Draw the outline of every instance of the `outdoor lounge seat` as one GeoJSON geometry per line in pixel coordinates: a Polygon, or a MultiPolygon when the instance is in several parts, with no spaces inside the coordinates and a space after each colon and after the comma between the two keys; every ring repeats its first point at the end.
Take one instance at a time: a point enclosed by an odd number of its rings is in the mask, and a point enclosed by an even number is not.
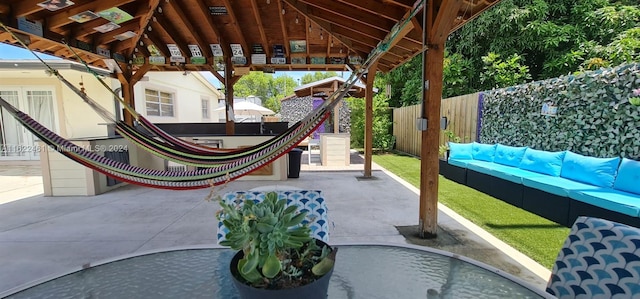
{"type": "Polygon", "coordinates": [[[553,267],[552,274],[547,286],[547,292],[561,299],[570,298],[640,298],[640,229],[599,218],[579,217],[574,223],[553,267]]]}
{"type": "MultiPolygon", "coordinates": [[[[274,190],[278,194],[278,198],[287,198],[287,206],[294,205],[298,206],[299,211],[308,211],[306,218],[302,223],[308,223],[311,230],[312,237],[319,239],[325,242],[329,242],[329,228],[326,203],[321,191],[317,190],[274,190]]],[[[265,190],[263,191],[239,191],[229,192],[223,195],[221,200],[227,204],[235,203],[242,204],[242,199],[252,200],[257,203],[263,200],[266,193],[273,190],[265,190]]],[[[218,231],[217,236],[218,242],[224,240],[225,236],[228,231],[222,221],[218,221],[218,231]]]]}

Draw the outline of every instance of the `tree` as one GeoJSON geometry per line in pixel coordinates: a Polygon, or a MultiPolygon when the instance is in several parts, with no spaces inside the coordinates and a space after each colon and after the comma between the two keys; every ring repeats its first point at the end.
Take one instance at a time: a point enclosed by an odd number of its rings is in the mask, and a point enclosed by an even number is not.
{"type": "MultiPolygon", "coordinates": [[[[373,138],[372,143],[374,148],[385,150],[390,150],[393,146],[392,124],[388,99],[384,91],[385,80],[379,76],[375,78],[374,86],[378,89],[378,93],[373,98],[373,122],[372,126],[373,132],[373,138]]],[[[351,146],[355,148],[360,148],[364,147],[365,114],[365,100],[360,98],[347,98],[346,100],[351,110],[351,146]]]]}
{"type": "MultiPolygon", "coordinates": [[[[485,63],[485,59],[495,59],[495,54],[508,65],[515,61],[522,67],[526,67],[531,80],[541,80],[586,70],[632,62],[640,60],[640,5],[637,0],[503,0],[452,34],[447,40],[444,65],[443,98],[486,90],[512,82],[522,83],[514,78],[506,78],[504,73],[500,73],[500,68],[507,66],[492,62],[489,68],[485,63]]],[[[384,76],[390,88],[390,106],[397,107],[419,103],[422,83],[421,59],[418,55],[384,76]]]]}
{"type": "Polygon", "coordinates": [[[301,84],[305,84],[322,80],[328,78],[338,76],[337,72],[331,71],[329,72],[316,72],[312,74],[310,73],[305,74],[301,79],[301,84]]]}
{"type": "Polygon", "coordinates": [[[499,54],[490,52],[487,56],[483,56],[482,59],[484,63],[484,70],[480,76],[480,81],[487,86],[491,86],[493,88],[500,88],[517,85],[518,84],[524,83],[531,78],[528,72],[528,67],[520,63],[522,57],[517,54],[513,54],[505,60],[502,60],[499,54]]]}
{"type": "Polygon", "coordinates": [[[251,95],[260,97],[264,106],[276,112],[280,111],[280,100],[285,97],[292,94],[294,89],[297,84],[294,79],[288,76],[280,76],[275,78],[271,75],[266,74],[262,72],[250,72],[249,74],[240,78],[234,86],[234,96],[242,97],[246,97],[251,95]]]}

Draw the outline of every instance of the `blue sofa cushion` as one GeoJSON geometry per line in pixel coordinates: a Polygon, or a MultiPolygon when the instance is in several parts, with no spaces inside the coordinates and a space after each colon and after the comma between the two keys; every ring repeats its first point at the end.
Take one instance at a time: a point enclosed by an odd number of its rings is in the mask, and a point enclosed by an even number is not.
{"type": "MultiPolygon", "coordinates": [[[[640,161],[630,160],[631,159],[624,158],[619,166],[618,171],[613,187],[615,189],[636,194],[640,194],[640,161]]],[[[640,202],[640,198],[638,201],[640,202]]]]}
{"type": "Polygon", "coordinates": [[[636,217],[640,216],[640,200],[636,194],[610,189],[598,188],[593,190],[574,190],[569,192],[569,197],[573,199],[605,209],[636,217]]]}
{"type": "Polygon", "coordinates": [[[493,162],[495,153],[496,145],[496,144],[491,145],[487,144],[483,144],[475,142],[473,142],[472,145],[472,151],[473,159],[475,160],[479,160],[484,161],[493,162]]]}
{"type": "Polygon", "coordinates": [[[449,158],[453,159],[464,160],[468,159],[469,160],[473,159],[472,150],[472,143],[457,143],[449,142],[449,147],[450,151],[449,154],[449,158]]]}
{"type": "Polygon", "coordinates": [[[455,159],[449,158],[448,163],[451,165],[457,166],[463,168],[467,168],[467,164],[474,160],[466,159],[455,159]]]}
{"type": "Polygon", "coordinates": [[[567,151],[564,158],[560,176],[564,178],[597,186],[603,187],[612,188],[620,159],[619,157],[611,158],[598,158],[585,156],[568,151],[567,151]]]}
{"type": "Polygon", "coordinates": [[[533,148],[527,148],[521,161],[519,165],[519,168],[543,174],[554,176],[559,176],[561,172],[562,163],[565,155],[565,151],[559,152],[550,152],[532,149],[533,148]]]}
{"type": "Polygon", "coordinates": [[[569,191],[574,190],[578,191],[581,190],[592,190],[602,188],[592,185],[583,183],[560,177],[555,177],[544,175],[539,176],[525,177],[522,178],[523,183],[525,186],[537,189],[553,194],[564,197],[568,197],[569,191]]]}
{"type": "Polygon", "coordinates": [[[536,177],[544,176],[542,174],[514,167],[497,164],[494,163],[494,166],[490,174],[501,179],[515,183],[523,184],[523,178],[536,177]]]}
{"type": "Polygon", "coordinates": [[[509,166],[518,167],[525,152],[528,147],[518,147],[506,146],[501,144],[497,144],[494,158],[494,162],[497,163],[509,166]]]}
{"type": "Polygon", "coordinates": [[[476,171],[482,173],[491,175],[491,169],[493,169],[496,165],[495,163],[486,161],[485,161],[472,160],[467,163],[467,169],[476,171]]]}

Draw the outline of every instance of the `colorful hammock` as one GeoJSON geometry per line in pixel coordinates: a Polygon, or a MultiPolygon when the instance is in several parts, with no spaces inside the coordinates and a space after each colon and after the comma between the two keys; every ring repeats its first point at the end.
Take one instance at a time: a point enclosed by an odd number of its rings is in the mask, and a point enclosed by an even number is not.
{"type": "MultiPolygon", "coordinates": [[[[302,121],[280,136],[260,145],[256,151],[249,155],[244,155],[228,163],[213,165],[209,168],[187,171],[164,171],[154,170],[133,166],[106,158],[96,153],[87,151],[54,133],[11,105],[0,97],[0,104],[22,124],[42,141],[60,153],[81,164],[118,180],[149,187],[181,190],[188,189],[205,188],[213,185],[217,185],[236,179],[260,168],[275,160],[286,153],[319,126],[327,116],[329,109],[337,105],[351,87],[381,55],[385,53],[402,28],[408,24],[411,20],[424,5],[422,0],[403,21],[395,25],[387,36],[370,54],[359,70],[352,72],[351,76],[338,92],[334,93],[331,98],[302,121]]],[[[92,101],[85,101],[100,113],[106,113],[106,110],[92,101]]],[[[90,99],[67,81],[62,81],[78,94],[84,95],[83,99],[90,99]]],[[[175,149],[178,145],[163,140],[175,149]]],[[[4,24],[0,23],[5,30],[12,33],[4,24]]],[[[57,71],[52,70],[58,77],[62,77],[57,71]]],[[[21,43],[21,39],[15,38],[21,43]]]]}

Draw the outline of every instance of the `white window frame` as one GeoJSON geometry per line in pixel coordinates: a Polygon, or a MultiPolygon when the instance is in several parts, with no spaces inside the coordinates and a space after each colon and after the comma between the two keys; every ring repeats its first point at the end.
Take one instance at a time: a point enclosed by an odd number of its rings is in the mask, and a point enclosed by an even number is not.
{"type": "Polygon", "coordinates": [[[211,119],[210,99],[207,97],[201,97],[201,107],[202,119],[208,120],[211,119]]]}
{"type": "Polygon", "coordinates": [[[149,116],[167,118],[176,118],[176,106],[175,93],[158,89],[151,87],[144,87],[145,107],[146,115],[149,116]],[[148,104],[158,104],[158,114],[150,114],[149,107],[148,109],[148,104]],[[172,115],[162,115],[163,106],[171,106],[172,115]],[[170,103],[162,103],[161,99],[163,98],[163,94],[167,94],[170,101],[170,103]],[[150,101],[149,97],[155,97],[158,101],[150,101]],[[146,91],[155,92],[155,95],[148,95],[146,91]]]}

